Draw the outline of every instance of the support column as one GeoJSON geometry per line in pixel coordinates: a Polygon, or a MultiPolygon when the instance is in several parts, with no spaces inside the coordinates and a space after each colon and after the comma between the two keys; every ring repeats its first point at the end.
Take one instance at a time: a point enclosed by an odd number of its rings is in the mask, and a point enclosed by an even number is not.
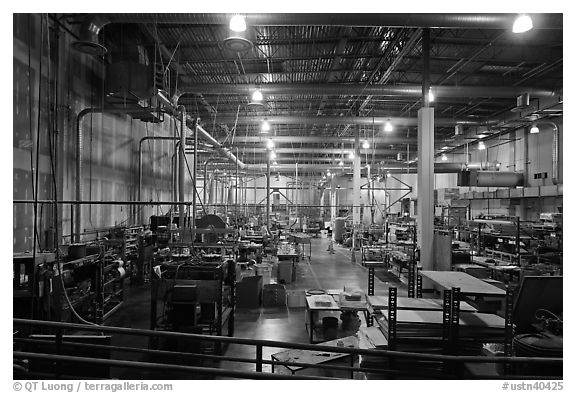
{"type": "Polygon", "coordinates": [[[270,229],[269,221],[270,215],[270,157],[268,157],[267,162],[267,173],[266,178],[267,176],[266,191],[266,226],[269,231],[270,229]]]}
{"type": "Polygon", "coordinates": [[[420,249],[420,260],[423,270],[434,270],[433,249],[434,213],[434,109],[425,107],[418,110],[418,166],[417,183],[418,187],[417,194],[417,238],[420,249]]]}
{"type": "Polygon", "coordinates": [[[361,189],[361,172],[360,163],[361,159],[360,154],[360,126],[357,126],[355,132],[354,152],[353,167],[353,225],[355,229],[359,226],[360,222],[360,215],[361,207],[360,209],[361,189]]]}

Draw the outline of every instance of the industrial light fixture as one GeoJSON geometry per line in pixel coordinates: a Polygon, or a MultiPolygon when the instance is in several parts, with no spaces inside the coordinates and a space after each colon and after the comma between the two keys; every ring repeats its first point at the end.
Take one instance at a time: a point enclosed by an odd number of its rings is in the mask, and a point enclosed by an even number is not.
{"type": "Polygon", "coordinates": [[[362,144],[362,148],[364,149],[368,149],[370,146],[369,142],[367,141],[369,140],[364,140],[362,144]]]}
{"type": "Polygon", "coordinates": [[[391,173],[388,171],[387,170],[386,175],[388,178],[391,177],[391,173]]]}
{"type": "Polygon", "coordinates": [[[539,129],[537,125],[535,123],[530,129],[530,134],[535,134],[539,133],[539,129]]]}
{"type": "Polygon", "coordinates": [[[478,145],[478,150],[482,150],[486,149],[486,147],[483,141],[480,141],[478,145]]]}
{"type": "Polygon", "coordinates": [[[523,33],[528,31],[532,29],[533,25],[531,17],[527,15],[519,15],[515,20],[513,24],[512,31],[514,33],[523,33]]]}
{"type": "Polygon", "coordinates": [[[446,154],[442,154],[441,156],[441,160],[443,161],[447,161],[448,159],[448,158],[446,154]]]}
{"type": "Polygon", "coordinates": [[[276,160],[275,162],[274,160],[273,165],[273,166],[277,166],[278,165],[276,160]]]}
{"type": "Polygon", "coordinates": [[[271,151],[270,154],[270,158],[271,160],[275,160],[276,158],[276,153],[273,151],[271,151]]]}
{"type": "Polygon", "coordinates": [[[428,100],[429,102],[433,102],[435,98],[435,97],[431,89],[429,89],[428,96],[428,100]]]}
{"type": "Polygon", "coordinates": [[[270,125],[268,121],[266,120],[265,120],[262,122],[261,129],[263,133],[268,133],[270,130],[270,125]]]}
{"type": "Polygon", "coordinates": [[[255,102],[261,102],[263,99],[263,95],[260,90],[255,90],[252,94],[252,101],[255,102]]]}
{"type": "Polygon", "coordinates": [[[268,139],[267,142],[267,148],[270,149],[274,148],[274,141],[273,143],[272,139],[268,139]]]}
{"type": "Polygon", "coordinates": [[[384,130],[386,132],[391,132],[393,131],[393,127],[390,121],[387,121],[385,125],[384,130]]]}
{"type": "Polygon", "coordinates": [[[329,169],[327,172],[327,176],[331,176],[331,173],[329,169]]]}
{"type": "Polygon", "coordinates": [[[348,158],[352,160],[353,159],[355,158],[355,155],[353,151],[350,151],[348,155],[348,158]]]}
{"type": "Polygon", "coordinates": [[[344,164],[344,163],[341,159],[338,164],[339,166],[343,166],[344,164]]]}
{"type": "Polygon", "coordinates": [[[245,17],[242,15],[234,15],[230,20],[229,26],[230,30],[234,31],[235,32],[244,32],[246,29],[246,24],[245,17]]]}

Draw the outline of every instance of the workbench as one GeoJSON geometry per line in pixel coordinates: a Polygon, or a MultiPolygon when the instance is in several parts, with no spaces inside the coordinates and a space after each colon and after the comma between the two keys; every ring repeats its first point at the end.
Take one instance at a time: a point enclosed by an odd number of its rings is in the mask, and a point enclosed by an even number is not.
{"type": "Polygon", "coordinates": [[[337,290],[330,290],[324,295],[312,295],[306,296],[306,301],[308,320],[306,326],[309,332],[310,343],[316,343],[324,341],[322,340],[315,340],[314,335],[316,327],[315,318],[316,314],[321,311],[334,311],[338,312],[345,311],[361,311],[365,313],[365,317],[367,322],[371,320],[368,309],[368,305],[365,299],[358,301],[351,301],[341,300],[336,301],[335,297],[339,297],[341,291],[337,290]]]}
{"type": "MultiPolygon", "coordinates": [[[[311,365],[321,364],[343,358],[350,357],[350,367],[354,366],[355,355],[348,353],[336,353],[323,350],[310,350],[292,349],[272,354],[271,356],[272,364],[271,366],[273,374],[275,370],[275,362],[284,362],[307,363],[311,365]]],[[[349,336],[325,342],[320,345],[325,346],[351,348],[359,348],[359,342],[357,336],[349,336]]],[[[284,365],[294,376],[297,371],[307,368],[306,366],[284,365]]],[[[351,370],[351,379],[353,379],[353,370],[351,370]]]]}

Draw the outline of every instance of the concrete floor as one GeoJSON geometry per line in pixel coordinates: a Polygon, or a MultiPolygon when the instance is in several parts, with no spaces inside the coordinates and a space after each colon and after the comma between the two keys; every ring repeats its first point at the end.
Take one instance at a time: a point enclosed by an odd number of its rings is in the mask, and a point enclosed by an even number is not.
{"type": "MultiPolygon", "coordinates": [[[[346,286],[357,287],[367,291],[368,268],[361,266],[360,252],[356,252],[356,263],[352,263],[350,250],[334,244],[334,255],[327,252],[329,239],[312,239],[311,258],[299,262],[297,269],[297,278],[295,282],[285,285],[287,291],[302,291],[313,288],[332,289],[342,289],[346,286]]],[[[285,307],[261,307],[257,309],[237,309],[235,315],[235,337],[276,340],[285,342],[308,343],[308,335],[305,324],[305,307],[285,307]]],[[[127,300],[121,309],[107,320],[106,325],[149,329],[150,294],[149,287],[130,287],[127,300]]],[[[177,379],[196,379],[191,375],[141,372],[137,370],[115,369],[112,374],[112,378],[129,379],[177,379]]],[[[396,278],[384,274],[379,274],[380,278],[375,281],[375,295],[386,295],[390,285],[398,287],[399,296],[406,296],[406,286],[396,278]]],[[[119,345],[148,348],[147,339],[135,337],[115,335],[113,339],[113,345],[119,345]]],[[[225,355],[236,357],[255,357],[254,349],[248,346],[233,344],[226,349],[225,355]]],[[[221,362],[217,367],[237,370],[256,371],[253,363],[221,362]]],[[[144,355],[117,353],[115,357],[121,359],[157,361],[148,359],[144,355]]],[[[264,359],[270,359],[270,355],[283,349],[276,348],[263,348],[264,359]]],[[[264,365],[264,371],[270,371],[270,365],[264,365]]],[[[366,325],[363,317],[362,324],[366,325]]],[[[275,276],[273,271],[273,281],[275,276]]]]}

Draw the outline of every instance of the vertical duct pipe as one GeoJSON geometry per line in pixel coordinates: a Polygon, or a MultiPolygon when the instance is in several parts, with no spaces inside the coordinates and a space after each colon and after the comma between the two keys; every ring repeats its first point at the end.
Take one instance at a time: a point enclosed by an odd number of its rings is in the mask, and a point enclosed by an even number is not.
{"type": "Polygon", "coordinates": [[[194,132],[194,148],[193,171],[193,184],[194,188],[193,193],[192,218],[191,228],[196,228],[196,219],[197,201],[197,197],[199,197],[197,189],[197,185],[196,178],[197,180],[198,146],[198,119],[195,119],[193,128],[194,132]]]}
{"type": "MultiPolygon", "coordinates": [[[[125,114],[129,112],[125,109],[109,109],[98,107],[94,107],[92,108],[85,108],[78,113],[76,121],[76,199],[78,201],[82,201],[83,199],[82,177],[83,167],[83,118],[88,114],[101,113],[114,113],[125,114]]],[[[82,205],[78,204],[76,207],[75,216],[75,222],[74,229],[75,235],[73,238],[75,242],[79,242],[81,237],[82,205]]]]}
{"type": "MultiPolygon", "coordinates": [[[[235,222],[237,229],[239,228],[238,223],[238,197],[239,177],[239,166],[237,161],[236,164],[236,170],[235,191],[234,197],[235,213],[235,222]]],[[[236,148],[236,157],[238,157],[238,148],[236,148]]]]}
{"type": "Polygon", "coordinates": [[[551,122],[550,123],[553,127],[553,139],[552,162],[552,181],[554,185],[559,184],[559,152],[560,154],[559,145],[559,128],[555,123],[551,122]]]}
{"type": "Polygon", "coordinates": [[[179,226],[181,231],[185,228],[185,207],[183,203],[185,198],[185,151],[184,153],[186,138],[186,110],[184,106],[178,106],[181,118],[180,136],[179,159],[179,175],[178,179],[179,187],[179,203],[180,201],[179,210],[179,226]]]}
{"type": "Polygon", "coordinates": [[[300,222],[298,218],[298,170],[298,162],[296,162],[295,167],[295,192],[294,197],[295,211],[296,219],[298,223],[300,228],[302,227],[300,222]]]}

